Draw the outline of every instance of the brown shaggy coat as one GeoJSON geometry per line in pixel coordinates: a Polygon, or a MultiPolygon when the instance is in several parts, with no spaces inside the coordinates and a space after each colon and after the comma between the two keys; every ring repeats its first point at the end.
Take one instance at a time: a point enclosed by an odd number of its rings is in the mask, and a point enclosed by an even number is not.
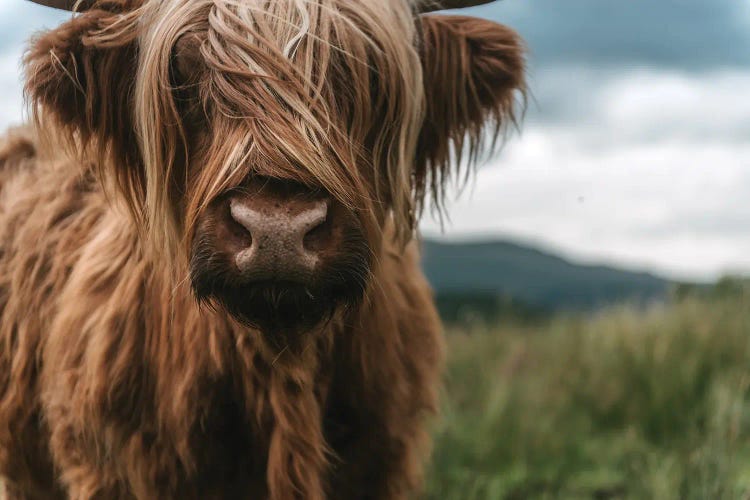
{"type": "MultiPolygon", "coordinates": [[[[491,22],[458,17],[423,18],[420,44],[405,38],[402,49],[421,57],[425,88],[414,93],[413,113],[399,109],[393,121],[404,129],[417,125],[412,147],[400,143],[383,176],[391,190],[363,192],[363,199],[382,197],[385,215],[375,214],[366,232],[373,259],[365,294],[355,307],[337,308],[330,320],[302,334],[300,341],[282,348],[252,327],[241,325],[220,307],[204,307],[194,299],[179,236],[201,209],[182,198],[163,201],[149,190],[173,181],[152,175],[144,111],[135,112],[138,68],[133,66],[133,48],[104,30],[111,12],[128,12],[129,1],[102,1],[103,9],[85,13],[34,41],[26,62],[29,96],[38,113],[35,124],[9,132],[0,142],[0,471],[10,499],[176,499],[245,498],[296,499],[403,499],[418,489],[428,443],[425,417],[435,413],[442,359],[441,329],[429,288],[420,270],[417,244],[411,239],[412,218],[426,190],[439,202],[453,147],[473,158],[481,142],[484,122],[494,118],[498,126],[512,117],[513,92],[523,87],[521,46],[514,32],[491,22]],[[161,202],[180,214],[168,225],[161,202]],[[135,163],[142,170],[121,173],[135,163]],[[405,191],[412,199],[396,200],[405,191]]],[[[322,4],[345,5],[344,0],[317,0],[322,4]]],[[[404,13],[406,1],[388,0],[404,13]]],[[[186,192],[198,182],[188,175],[186,192]]],[[[116,26],[121,38],[128,27],[116,26]]]]}
{"type": "Polygon", "coordinates": [[[337,319],[302,353],[278,353],[267,348],[259,338],[217,313],[199,309],[186,285],[173,291],[163,282],[158,266],[139,253],[137,233],[126,217],[112,210],[95,182],[70,173],[76,171],[63,163],[54,167],[37,161],[33,139],[15,134],[3,145],[2,256],[0,263],[4,322],[2,335],[0,471],[31,498],[65,497],[54,477],[49,448],[72,498],[245,498],[296,498],[321,498],[324,485],[338,498],[393,498],[413,487],[418,478],[425,437],[423,417],[434,410],[441,355],[440,329],[428,288],[420,273],[414,244],[405,254],[384,247],[381,273],[400,279],[384,279],[368,303],[345,321],[337,319]],[[169,320],[172,335],[162,339],[150,333],[169,320]]]}

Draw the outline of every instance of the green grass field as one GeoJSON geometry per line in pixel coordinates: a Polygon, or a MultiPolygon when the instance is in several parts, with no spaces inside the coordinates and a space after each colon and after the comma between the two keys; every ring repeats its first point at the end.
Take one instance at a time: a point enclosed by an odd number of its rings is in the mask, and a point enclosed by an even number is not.
{"type": "Polygon", "coordinates": [[[442,418],[436,425],[433,460],[428,477],[428,499],[445,500],[548,498],[595,499],[750,499],[750,294],[742,291],[718,297],[684,298],[674,305],[656,307],[646,312],[626,307],[607,311],[593,318],[558,318],[542,326],[471,327],[449,331],[449,359],[442,418]]]}

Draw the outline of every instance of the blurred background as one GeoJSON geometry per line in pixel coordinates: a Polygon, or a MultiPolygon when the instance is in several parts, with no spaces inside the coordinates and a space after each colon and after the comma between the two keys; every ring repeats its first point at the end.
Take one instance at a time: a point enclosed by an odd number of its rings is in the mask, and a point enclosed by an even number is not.
{"type": "MultiPolygon", "coordinates": [[[[510,25],[524,35],[529,47],[531,97],[525,123],[502,151],[480,168],[476,177],[450,205],[450,220],[443,226],[428,217],[423,223],[425,266],[448,330],[449,358],[442,420],[435,423],[436,446],[428,480],[429,499],[537,498],[750,498],[750,288],[744,278],[750,271],[750,2],[743,0],[508,0],[465,11],[510,25]]],[[[1,0],[0,5],[0,129],[24,121],[19,60],[26,40],[34,32],[68,17],[18,0],[1,0]]]]}

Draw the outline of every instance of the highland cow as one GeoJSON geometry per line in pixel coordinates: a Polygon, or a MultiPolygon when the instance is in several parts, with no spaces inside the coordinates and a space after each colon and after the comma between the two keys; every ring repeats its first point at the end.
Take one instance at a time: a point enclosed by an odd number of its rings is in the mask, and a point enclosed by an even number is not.
{"type": "MultiPolygon", "coordinates": [[[[442,212],[445,186],[500,138],[524,90],[523,47],[515,31],[487,20],[428,13],[439,6],[405,0],[93,0],[89,1],[39,0],[46,5],[78,10],[66,23],[33,39],[24,61],[32,123],[7,134],[0,145],[0,471],[10,499],[204,499],[217,498],[324,499],[398,499],[418,492],[428,444],[426,425],[436,409],[442,358],[440,323],[419,264],[415,227],[426,203],[442,212]]],[[[445,8],[484,3],[476,0],[445,2],[445,8]]]]}

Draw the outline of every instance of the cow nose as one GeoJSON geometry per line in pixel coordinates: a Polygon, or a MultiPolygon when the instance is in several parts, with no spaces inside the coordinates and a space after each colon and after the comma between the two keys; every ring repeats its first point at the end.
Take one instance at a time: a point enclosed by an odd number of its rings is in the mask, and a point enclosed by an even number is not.
{"type": "Polygon", "coordinates": [[[252,200],[245,197],[235,197],[230,200],[230,212],[232,219],[245,229],[249,234],[250,245],[235,254],[235,263],[245,277],[254,280],[306,280],[315,269],[320,259],[319,249],[317,245],[305,244],[314,239],[309,237],[326,223],[328,212],[328,200],[316,200],[299,203],[286,203],[279,201],[274,203],[254,204],[252,200]]]}

